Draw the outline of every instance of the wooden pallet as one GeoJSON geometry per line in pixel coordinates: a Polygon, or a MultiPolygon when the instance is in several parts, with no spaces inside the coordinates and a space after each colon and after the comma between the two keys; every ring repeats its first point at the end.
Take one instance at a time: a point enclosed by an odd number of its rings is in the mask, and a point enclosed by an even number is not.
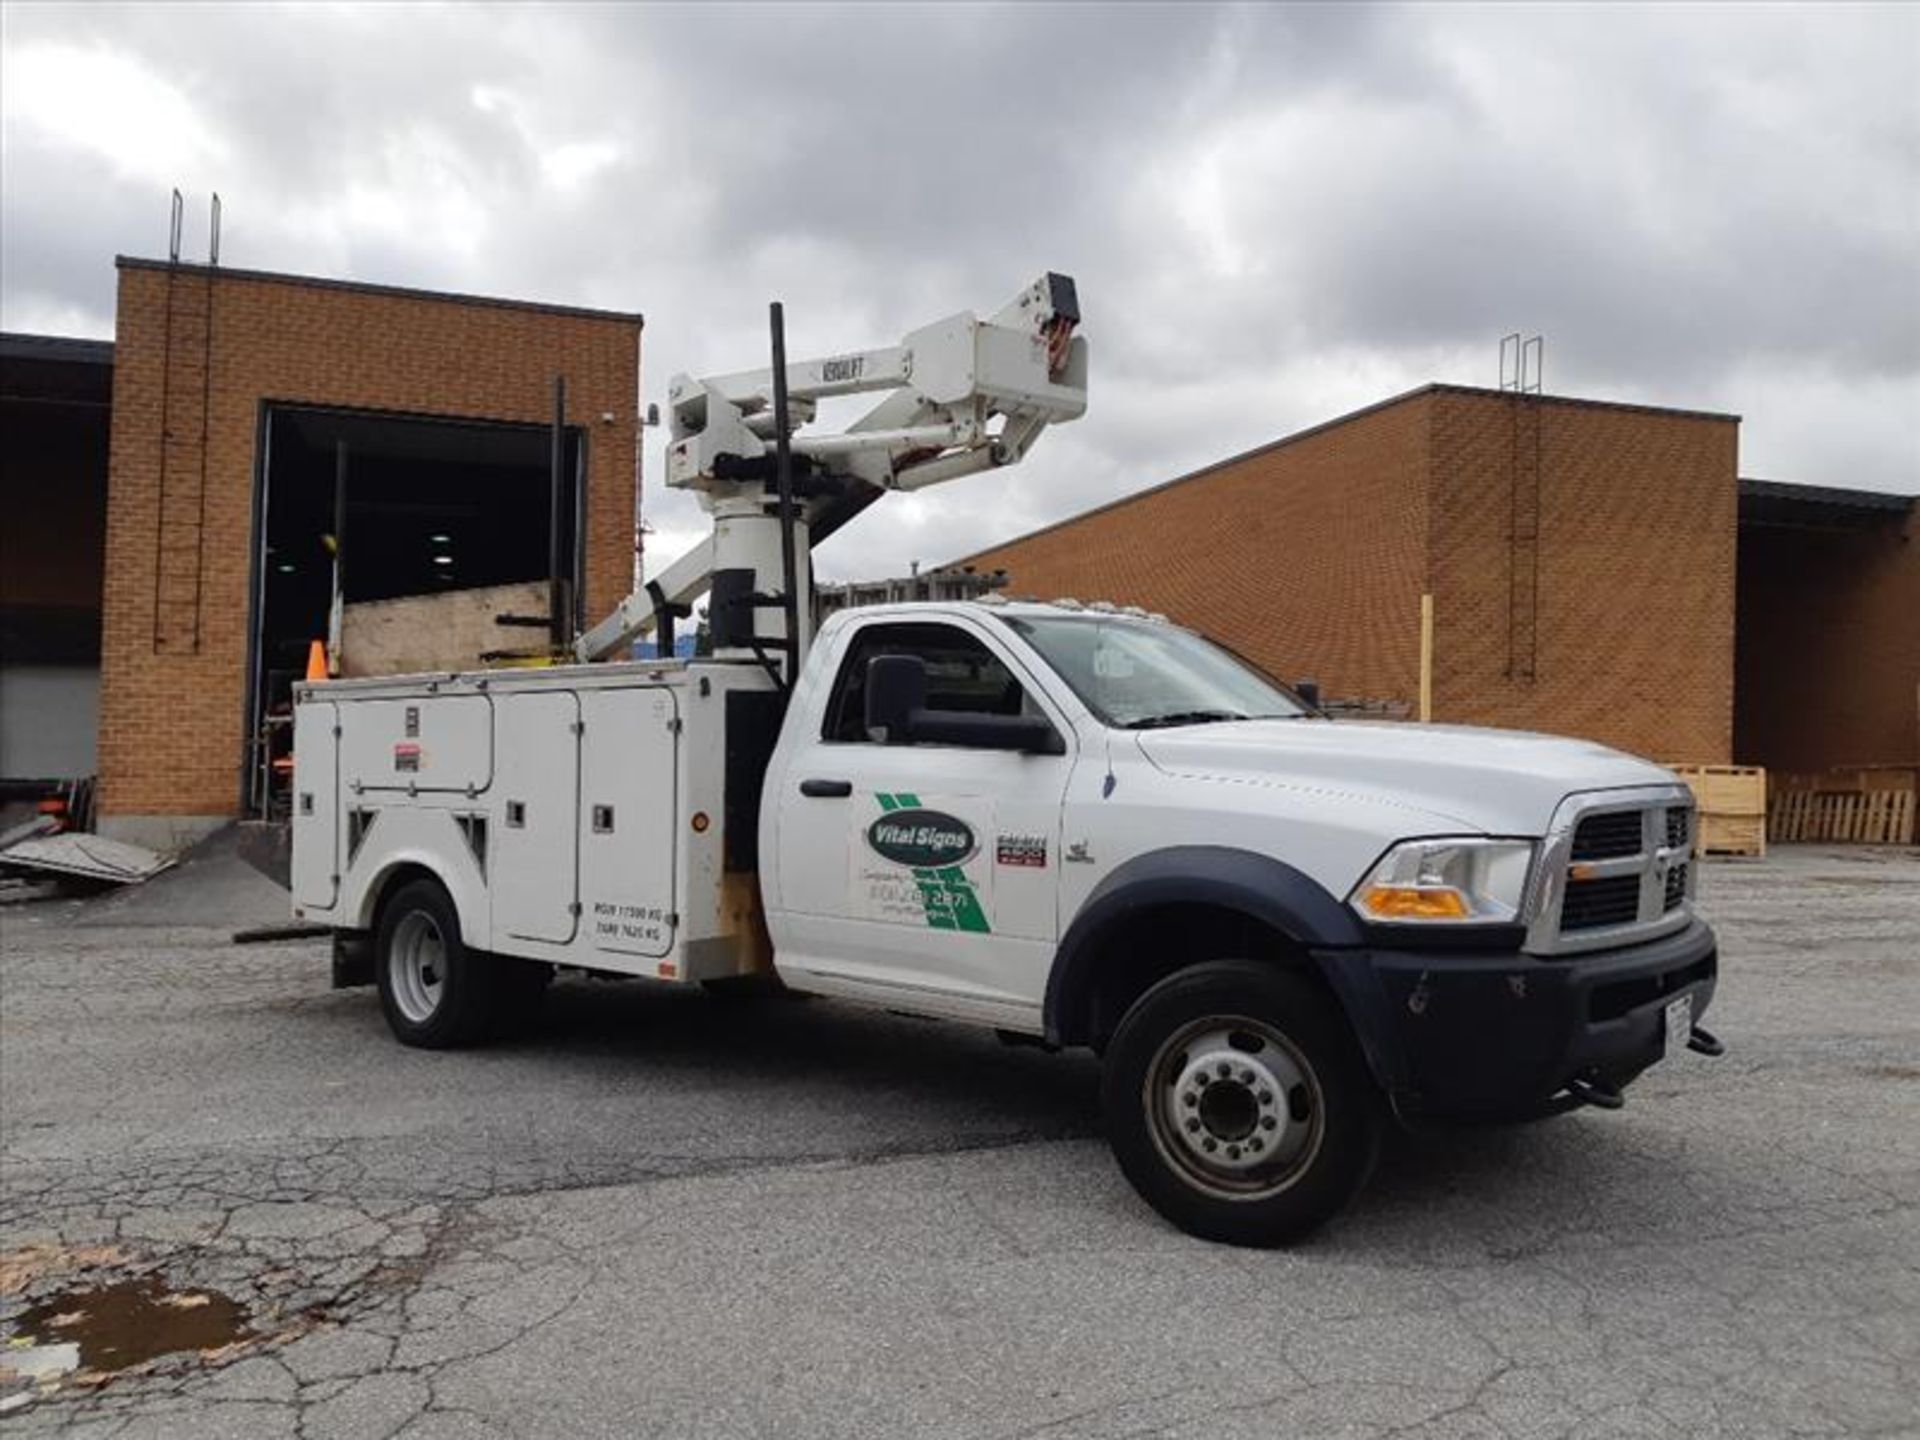
{"type": "Polygon", "coordinates": [[[1694,792],[1699,817],[1698,848],[1703,855],[1763,857],[1768,836],[1767,811],[1767,772],[1759,766],[1669,766],[1694,792]]]}
{"type": "Polygon", "coordinates": [[[1771,776],[1770,787],[1774,793],[1805,791],[1826,793],[1881,790],[1914,792],[1920,789],[1920,765],[1874,765],[1835,767],[1820,771],[1806,772],[1775,771],[1771,776]]]}
{"type": "Polygon", "coordinates": [[[1702,855],[1713,857],[1764,857],[1768,834],[1768,825],[1766,816],[1743,816],[1715,815],[1702,812],[1700,816],[1697,847],[1702,855]]]}
{"type": "Polygon", "coordinates": [[[1833,791],[1797,790],[1777,794],[1768,818],[1768,833],[1776,843],[1813,842],[1909,845],[1915,842],[1916,795],[1912,790],[1833,791]]]}

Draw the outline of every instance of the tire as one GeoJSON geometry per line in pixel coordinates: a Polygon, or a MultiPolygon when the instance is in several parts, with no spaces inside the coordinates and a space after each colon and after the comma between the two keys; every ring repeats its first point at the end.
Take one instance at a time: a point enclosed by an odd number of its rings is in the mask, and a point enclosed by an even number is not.
{"type": "Polygon", "coordinates": [[[375,967],[381,1006],[393,1034],[405,1045],[430,1049],[448,1049],[472,1044],[486,1037],[492,1028],[496,976],[489,956],[468,950],[461,939],[458,916],[450,897],[437,881],[422,879],[405,884],[384,906],[376,932],[375,967]]]}
{"type": "Polygon", "coordinates": [[[1302,1238],[1340,1211],[1365,1182],[1377,1155],[1381,1125],[1380,1101],[1344,1017],[1332,999],[1304,978],[1265,964],[1237,960],[1205,963],[1179,972],[1150,988],[1127,1011],[1110,1042],[1103,1074],[1103,1108],[1110,1145],[1124,1174],[1143,1198],[1174,1225],[1200,1238],[1242,1246],[1273,1247],[1302,1238]]]}

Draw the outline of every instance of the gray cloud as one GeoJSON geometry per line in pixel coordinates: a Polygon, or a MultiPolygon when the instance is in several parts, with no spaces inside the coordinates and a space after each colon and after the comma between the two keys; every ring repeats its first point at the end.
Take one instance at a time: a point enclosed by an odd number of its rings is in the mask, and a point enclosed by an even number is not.
{"type": "MultiPolygon", "coordinates": [[[[1920,10],[1911,8],[1180,6],[311,8],[10,6],[4,13],[0,314],[7,325],[110,331],[113,251],[159,252],[171,184],[193,191],[192,254],[208,188],[226,197],[226,262],[645,310],[645,389],[657,399],[669,374],[754,364],[765,349],[765,301],[783,298],[800,352],[881,342],[954,307],[990,308],[1044,266],[1077,274],[1096,351],[1093,409],[1020,469],[881,506],[822,549],[822,571],[845,576],[947,558],[1430,379],[1489,383],[1501,332],[1544,330],[1554,390],[1743,412],[1745,471],[1830,483],[1920,489],[1920,10]]],[[[702,528],[689,499],[659,490],[656,438],[645,502],[663,557],[702,528]]]]}

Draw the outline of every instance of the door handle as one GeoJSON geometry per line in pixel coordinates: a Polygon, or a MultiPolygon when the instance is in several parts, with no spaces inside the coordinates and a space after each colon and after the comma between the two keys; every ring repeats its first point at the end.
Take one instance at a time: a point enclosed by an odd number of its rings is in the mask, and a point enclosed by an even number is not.
{"type": "Polygon", "coordinates": [[[844,780],[809,778],[801,781],[799,788],[802,795],[813,798],[846,798],[850,796],[853,788],[850,781],[844,780]]]}

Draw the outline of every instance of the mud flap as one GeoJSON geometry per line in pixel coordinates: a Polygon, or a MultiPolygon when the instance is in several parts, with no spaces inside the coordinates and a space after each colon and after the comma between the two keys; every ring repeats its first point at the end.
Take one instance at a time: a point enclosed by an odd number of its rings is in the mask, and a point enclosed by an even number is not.
{"type": "Polygon", "coordinates": [[[331,988],[338,989],[372,986],[375,982],[373,937],[365,931],[335,931],[333,935],[331,965],[331,988]]]}

